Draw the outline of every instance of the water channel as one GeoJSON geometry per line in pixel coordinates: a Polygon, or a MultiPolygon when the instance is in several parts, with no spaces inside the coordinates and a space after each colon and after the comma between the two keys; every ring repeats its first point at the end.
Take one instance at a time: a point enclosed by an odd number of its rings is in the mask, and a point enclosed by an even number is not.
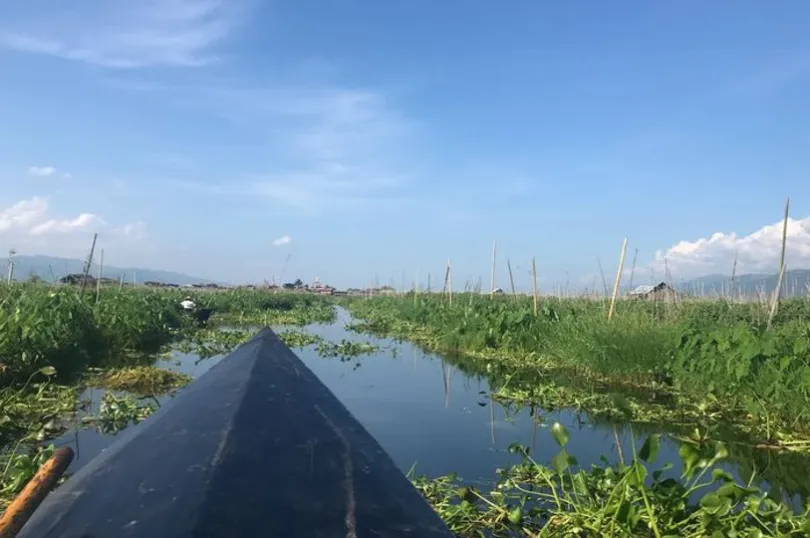
{"type": "MultiPolygon", "coordinates": [[[[310,325],[304,329],[335,343],[343,339],[376,344],[379,352],[346,360],[320,357],[313,346],[294,351],[380,443],[404,473],[414,466],[418,475],[439,476],[455,472],[463,480],[473,483],[492,482],[496,468],[520,461],[508,448],[514,442],[530,447],[534,460],[545,464],[560,450],[546,427],[556,422],[562,423],[570,432],[569,450],[585,468],[603,456],[612,462],[618,461],[617,437],[625,457],[632,453],[633,441],[638,449],[645,439],[626,426],[591,422],[588,417],[566,410],[532,416],[528,409],[511,409],[488,399],[489,386],[486,379],[462,372],[449,360],[424,352],[414,345],[347,331],[344,326],[352,320],[346,311],[339,310],[337,322],[327,325],[310,325]]],[[[723,467],[745,481],[753,467],[771,484],[784,488],[794,503],[808,496],[804,470],[810,468],[807,458],[797,455],[778,455],[766,452],[730,449],[733,458],[723,467]]],[[[88,427],[69,431],[56,440],[54,444],[71,446],[77,454],[68,472],[74,472],[115,441],[115,435],[106,435],[88,427]]],[[[158,360],[157,366],[199,377],[221,360],[222,356],[201,360],[197,356],[175,352],[169,357],[158,360]]],[[[657,464],[674,463],[669,475],[680,474],[679,443],[664,435],[657,464]]],[[[85,395],[97,407],[102,391],[90,388],[85,395]]]]}

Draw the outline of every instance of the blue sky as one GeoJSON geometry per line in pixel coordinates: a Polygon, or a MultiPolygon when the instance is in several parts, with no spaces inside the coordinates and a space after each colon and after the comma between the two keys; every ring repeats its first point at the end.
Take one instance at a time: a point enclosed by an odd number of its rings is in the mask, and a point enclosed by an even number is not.
{"type": "Polygon", "coordinates": [[[528,286],[528,260],[535,254],[543,287],[566,281],[591,286],[599,258],[608,272],[615,269],[623,236],[638,253],[638,264],[661,272],[664,257],[675,279],[730,269],[736,251],[744,271],[769,270],[778,262],[779,221],[786,197],[792,196],[789,266],[810,266],[810,201],[806,185],[810,152],[810,3],[792,0],[771,6],[755,1],[697,2],[429,2],[201,0],[80,1],[30,0],[0,5],[0,249],[84,257],[93,232],[98,232],[109,264],[156,267],[233,281],[319,277],[340,286],[386,283],[442,276],[447,257],[453,260],[456,288],[481,277],[488,283],[492,240],[499,242],[498,284],[507,287],[505,259],[511,259],[520,287],[528,286]]]}

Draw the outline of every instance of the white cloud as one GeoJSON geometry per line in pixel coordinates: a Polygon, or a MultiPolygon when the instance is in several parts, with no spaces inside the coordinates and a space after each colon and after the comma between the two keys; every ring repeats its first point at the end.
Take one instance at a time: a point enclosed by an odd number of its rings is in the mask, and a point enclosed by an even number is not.
{"type": "Polygon", "coordinates": [[[0,210],[0,232],[3,245],[16,248],[20,253],[60,255],[71,257],[81,257],[85,254],[94,233],[99,233],[99,239],[103,242],[105,236],[116,236],[112,244],[120,250],[130,251],[142,245],[146,230],[146,224],[139,221],[116,228],[109,228],[101,216],[88,212],[84,212],[73,218],[65,218],[52,211],[46,199],[39,197],[20,201],[5,209],[0,210]]]}
{"type": "MultiPolygon", "coordinates": [[[[652,265],[657,271],[663,271],[665,263],[674,278],[686,278],[715,273],[730,274],[736,253],[737,259],[737,274],[764,272],[774,272],[778,270],[781,250],[781,238],[783,222],[779,221],[765,226],[749,235],[739,236],[734,233],[717,232],[706,238],[702,238],[692,241],[681,241],[665,251],[657,251],[652,265]]],[[[810,268],[810,216],[802,219],[789,219],[787,230],[786,263],[789,268],[810,268]]]]}
{"type": "Polygon", "coordinates": [[[34,226],[28,230],[29,234],[35,236],[55,233],[62,234],[69,233],[74,231],[98,228],[104,226],[105,222],[99,216],[89,213],[81,213],[77,218],[64,220],[54,219],[49,219],[34,226]]]}
{"type": "Polygon", "coordinates": [[[71,173],[64,173],[63,176],[64,179],[72,179],[72,177],[73,177],[71,173]]]}
{"type": "Polygon", "coordinates": [[[281,237],[276,239],[271,243],[275,246],[281,246],[291,244],[292,240],[291,236],[287,235],[285,235],[281,237]]]}
{"type": "Polygon", "coordinates": [[[56,171],[55,167],[47,166],[31,166],[28,170],[29,175],[41,177],[49,177],[53,175],[56,171]]]}
{"type": "Polygon", "coordinates": [[[173,66],[198,66],[207,64],[218,59],[212,50],[223,41],[238,24],[243,5],[240,0],[151,0],[129,1],[89,0],[67,6],[58,0],[29,0],[0,8],[0,47],[35,54],[41,54],[113,68],[133,68],[162,65],[173,66]]]}
{"type": "Polygon", "coordinates": [[[33,199],[20,201],[8,208],[0,211],[0,232],[6,232],[15,229],[25,229],[43,218],[47,210],[47,203],[44,199],[37,197],[31,198],[33,199]]]}

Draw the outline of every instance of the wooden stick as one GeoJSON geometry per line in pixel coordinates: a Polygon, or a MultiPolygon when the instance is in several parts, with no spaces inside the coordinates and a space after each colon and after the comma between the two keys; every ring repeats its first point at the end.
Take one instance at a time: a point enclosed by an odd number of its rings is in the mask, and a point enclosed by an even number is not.
{"type": "Polygon", "coordinates": [[[494,298],[495,286],[495,278],[496,256],[496,241],[493,241],[492,255],[491,278],[490,294],[490,298],[494,298]]]}
{"type": "Polygon", "coordinates": [[[535,258],[536,257],[532,256],[532,260],[533,290],[533,308],[534,316],[537,317],[538,313],[538,302],[537,279],[537,274],[536,267],[535,258]]]}
{"type": "Polygon", "coordinates": [[[780,263],[780,271],[773,299],[767,324],[769,329],[777,312],[785,270],[786,239],[789,214],[789,197],[786,202],[783,225],[782,236],[781,258],[780,263]]]}
{"type": "Polygon", "coordinates": [[[54,488],[57,482],[69,465],[75,455],[70,447],[64,446],[54,451],[54,455],[43,464],[21,492],[12,502],[0,518],[0,538],[14,538],[19,532],[50,491],[54,488]]]}
{"type": "Polygon", "coordinates": [[[93,258],[96,243],[98,234],[95,232],[93,239],[89,256],[87,260],[86,265],[84,269],[84,274],[81,288],[80,295],[83,295],[85,291],[88,277],[93,258]]]}
{"type": "Polygon", "coordinates": [[[618,294],[621,277],[626,253],[627,245],[627,241],[626,237],[623,241],[619,264],[616,276],[614,283],[613,291],[611,299],[610,308],[608,314],[608,322],[611,319],[615,308],[615,302],[618,294]]]}
{"type": "Polygon", "coordinates": [[[510,261],[507,257],[507,263],[510,281],[512,296],[516,296],[515,284],[514,281],[513,274],[510,262],[510,261]]]}
{"type": "Polygon", "coordinates": [[[448,300],[449,306],[452,306],[452,267],[450,258],[448,258],[447,267],[447,278],[448,300]]]}
{"type": "Polygon", "coordinates": [[[101,286],[101,281],[103,273],[104,253],[104,249],[102,249],[100,256],[100,261],[96,286],[96,304],[98,304],[100,300],[101,286]]]}

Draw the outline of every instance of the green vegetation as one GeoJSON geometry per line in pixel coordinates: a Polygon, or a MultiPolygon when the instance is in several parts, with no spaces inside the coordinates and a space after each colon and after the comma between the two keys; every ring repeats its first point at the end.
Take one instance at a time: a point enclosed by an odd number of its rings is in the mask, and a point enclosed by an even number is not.
{"type": "Polygon", "coordinates": [[[104,287],[98,297],[94,291],[83,294],[76,287],[29,283],[0,286],[0,463],[6,470],[0,477],[0,504],[8,501],[47,457],[41,443],[59,435],[74,421],[80,392],[86,385],[106,388],[97,414],[83,419],[105,433],[114,433],[147,417],[155,408],[154,404],[141,402],[129,395],[152,397],[176,390],[189,382],[189,377],[152,366],[159,355],[168,352],[172,345],[188,351],[197,351],[203,357],[228,351],[249,337],[251,330],[221,330],[202,326],[180,309],[179,302],[188,295],[202,308],[210,308],[214,313],[207,326],[228,323],[245,327],[257,324],[300,325],[334,320],[334,309],[327,299],[304,294],[276,293],[259,290],[235,290],[219,291],[104,287]]]}
{"type": "Polygon", "coordinates": [[[486,373],[500,398],[535,403],[548,408],[573,407],[605,416],[611,415],[647,422],[664,420],[701,427],[732,424],[755,435],[758,443],[786,449],[810,449],[810,332],[810,302],[800,299],[784,302],[771,330],[766,329],[767,311],[760,303],[733,304],[717,301],[686,302],[670,305],[638,301],[620,301],[613,319],[608,323],[605,303],[588,300],[543,300],[535,318],[530,299],[468,295],[455,296],[453,306],[439,296],[358,300],[347,303],[352,312],[365,321],[353,328],[411,339],[429,349],[462,355],[486,373]]]}
{"type": "Polygon", "coordinates": [[[560,450],[547,466],[534,462],[525,446],[513,445],[509,450],[522,456],[522,463],[498,471],[497,480],[488,493],[459,482],[453,475],[434,479],[410,476],[414,483],[454,532],[460,537],[565,536],[692,537],[807,536],[810,530],[810,508],[799,514],[754,487],[736,483],[730,474],[716,465],[727,457],[726,447],[718,442],[699,447],[683,444],[680,451],[684,471],[679,480],[667,475],[672,465],[668,464],[650,473],[648,465],[655,463],[661,440],[657,435],[650,436],[628,464],[610,465],[605,461],[588,469],[580,469],[576,459],[567,449],[570,434],[557,422],[549,429],[560,450]]]}

